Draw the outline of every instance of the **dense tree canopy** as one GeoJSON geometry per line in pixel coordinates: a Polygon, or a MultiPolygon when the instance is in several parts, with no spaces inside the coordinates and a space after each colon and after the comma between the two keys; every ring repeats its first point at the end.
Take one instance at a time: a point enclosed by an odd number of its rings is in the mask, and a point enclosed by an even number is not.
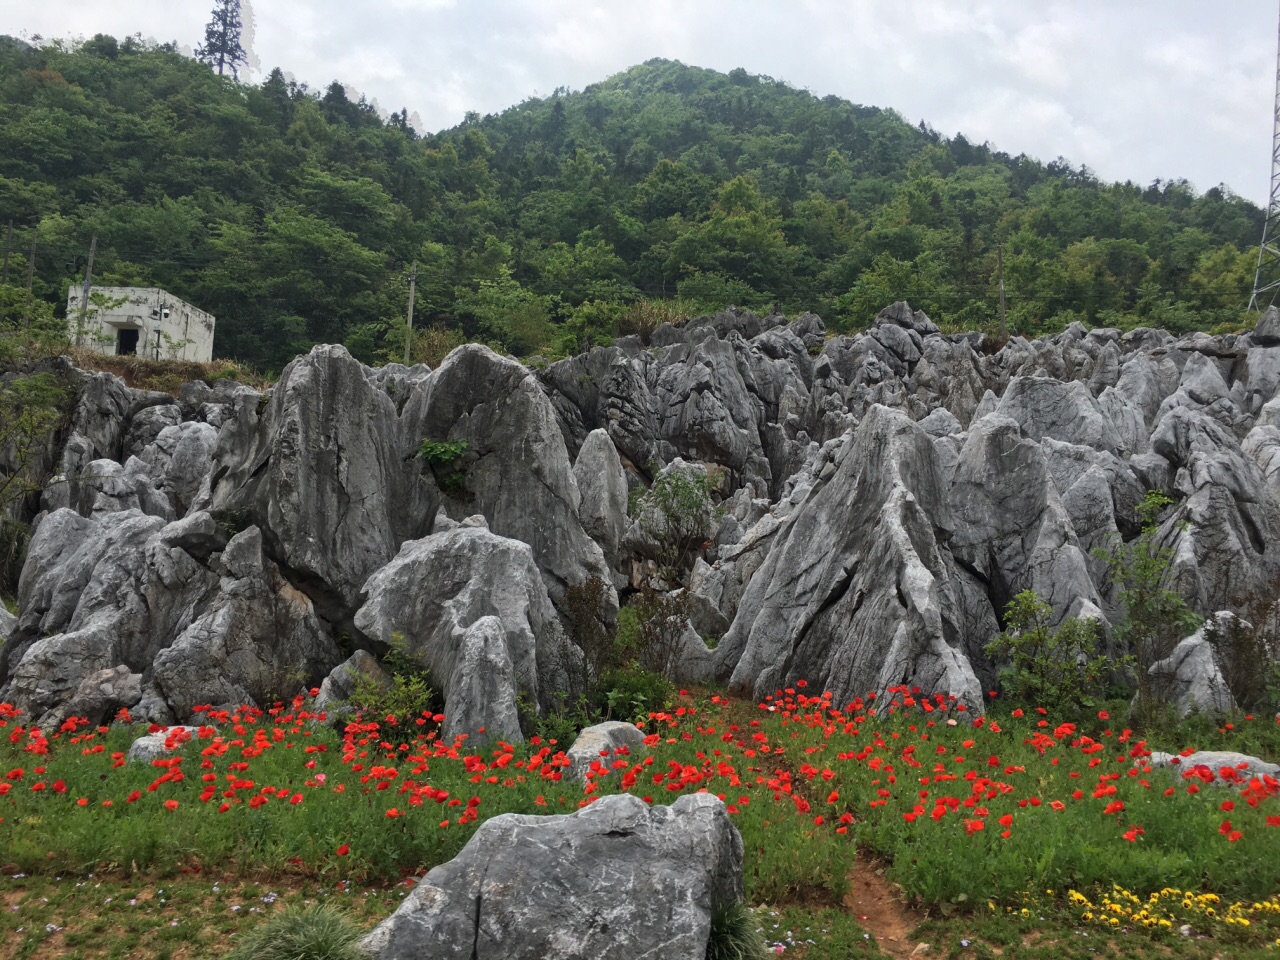
{"type": "MultiPolygon", "coordinates": [[[[260,84],[240,84],[165,46],[99,36],[81,44],[37,47],[0,37],[0,222],[16,223],[9,283],[25,283],[25,252],[36,240],[36,296],[59,305],[95,231],[100,283],[157,284],[218,315],[217,353],[273,370],[315,341],[343,341],[367,361],[401,354],[409,265],[418,262],[417,321],[493,341],[515,352],[568,351],[609,335],[637,300],[680,298],[682,310],[714,309],[728,303],[818,312],[837,328],[863,327],[886,302],[906,297],[944,324],[983,328],[996,320],[996,247],[1002,245],[1011,328],[1033,334],[1071,322],[1187,329],[1242,322],[1262,212],[1221,187],[1199,194],[1183,181],[1111,185],[1061,159],[1047,164],[908,124],[894,112],[813,95],[739,69],[726,74],[652,60],[580,92],[561,91],[422,139],[401,111],[385,120],[336,82],[317,92],[274,71],[260,84]]],[[[0,323],[17,316],[13,291],[0,298],[0,323]]]]}

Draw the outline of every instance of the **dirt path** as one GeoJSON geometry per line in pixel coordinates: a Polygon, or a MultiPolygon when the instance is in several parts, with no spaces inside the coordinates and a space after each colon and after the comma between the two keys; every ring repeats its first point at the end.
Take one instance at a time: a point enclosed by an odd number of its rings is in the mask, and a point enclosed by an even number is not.
{"type": "Polygon", "coordinates": [[[878,867],[859,858],[855,863],[849,878],[850,888],[842,903],[875,939],[881,951],[897,958],[910,957],[919,943],[910,934],[925,920],[924,916],[908,907],[901,899],[896,890],[884,877],[876,872],[878,867]]]}

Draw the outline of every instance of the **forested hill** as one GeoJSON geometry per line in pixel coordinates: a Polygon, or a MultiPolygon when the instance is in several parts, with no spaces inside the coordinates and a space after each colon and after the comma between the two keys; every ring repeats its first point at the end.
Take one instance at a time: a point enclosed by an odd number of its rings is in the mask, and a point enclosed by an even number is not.
{"type": "Polygon", "coordinates": [[[159,285],[218,315],[217,352],[272,370],[317,341],[344,342],[367,362],[399,355],[410,263],[418,262],[417,322],[488,339],[515,352],[568,352],[659,312],[716,308],[728,303],[819,312],[834,328],[860,328],[888,301],[907,298],[945,325],[984,328],[996,315],[996,247],[1002,243],[1010,326],[1034,334],[1079,319],[1095,324],[1207,328],[1241,322],[1262,222],[1259,209],[1222,188],[1198,194],[1182,180],[1143,186],[1102,183],[1083,168],[1008,154],[908,124],[894,112],[816,96],[739,69],[727,74],[655,60],[578,92],[564,91],[419,139],[401,111],[386,120],[335,84],[313,91],[274,72],[260,85],[238,84],[165,47],[99,36],[74,48],[0,38],[0,227],[12,218],[15,230],[0,310],[13,323],[26,281],[26,253],[36,240],[36,294],[52,306],[63,301],[95,231],[99,237],[95,277],[103,284],[159,285]]]}

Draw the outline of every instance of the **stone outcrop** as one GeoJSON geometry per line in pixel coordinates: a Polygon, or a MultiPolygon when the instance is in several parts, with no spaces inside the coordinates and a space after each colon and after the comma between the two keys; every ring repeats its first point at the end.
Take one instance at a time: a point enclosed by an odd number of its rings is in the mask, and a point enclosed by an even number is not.
{"type": "Polygon", "coordinates": [[[564,635],[528,544],[495,535],[479,516],[446,531],[404,544],[395,559],[370,577],[362,588],[368,599],[355,615],[355,626],[371,640],[389,644],[396,633],[402,636],[406,652],[420,660],[428,669],[434,686],[445,695],[446,737],[464,733],[481,740],[481,733],[514,741],[521,739],[514,707],[520,694],[533,706],[551,709],[557,692],[568,692],[571,671],[566,665],[576,654],[564,635]]]}
{"type": "Polygon", "coordinates": [[[635,724],[618,721],[608,721],[583,728],[566,754],[571,763],[570,774],[577,779],[585,780],[587,773],[596,765],[606,771],[618,753],[640,748],[646,736],[635,724]]]}
{"type": "Polygon", "coordinates": [[[1228,630],[1236,618],[1230,612],[1222,611],[1191,635],[1180,641],[1166,658],[1151,665],[1148,671],[1152,687],[1160,692],[1162,700],[1168,700],[1181,716],[1185,717],[1194,712],[1219,718],[1234,709],[1235,703],[1208,634],[1213,630],[1228,630]]]}
{"type": "Polygon", "coordinates": [[[833,692],[838,702],[903,683],[956,696],[962,702],[980,708],[983,691],[964,649],[962,606],[955,593],[956,565],[944,544],[952,524],[944,477],[930,437],[902,413],[873,406],[842,454],[837,470],[796,509],[745,592],[731,629],[714,652],[720,671],[733,686],[760,698],[800,678],[833,692]]]}
{"type": "Polygon", "coordinates": [[[649,807],[639,799],[625,794],[602,798],[577,813],[559,816],[500,815],[483,823],[455,860],[431,869],[394,913],[359,943],[376,960],[406,960],[428,956],[442,960],[562,960],[589,957],[636,960],[661,956],[667,960],[704,960],[714,912],[741,901],[743,844],[721,801],[707,793],[684,796],[669,807],[649,807]]]}
{"type": "Polygon", "coordinates": [[[943,334],[923,312],[895,302],[859,333],[831,337],[812,313],[793,320],[730,309],[533,370],[477,344],[456,349],[439,367],[364,367],[342,347],[322,346],[295,360],[265,395],[231,382],[184,385],[176,398],[53,364],[77,393],[38,463],[50,482],[20,507],[36,530],[22,578],[19,617],[0,650],[0,694],[50,716],[93,698],[91,678],[106,670],[144,677],[135,712],[159,721],[182,719],[198,699],[260,697],[324,679],[342,658],[334,638],[355,635],[358,610],[374,648],[392,628],[410,634],[453,701],[450,731],[513,737],[517,697],[545,709],[583,673],[563,644],[554,608],[569,616],[571,588],[595,577],[607,585],[596,617],[611,626],[618,589],[654,582],[656,546],[632,534],[627,497],[673,467],[713,476],[718,512],[684,588],[689,621],[679,671],[686,680],[724,680],[757,694],[801,677],[850,697],[905,682],[972,702],[998,676],[983,652],[1013,594],[1031,588],[1049,599],[1056,617],[1086,615],[1114,623],[1122,611],[1103,553],[1139,533],[1139,505],[1155,489],[1176,502],[1160,519],[1158,542],[1174,554],[1173,584],[1202,615],[1269,594],[1280,574],[1280,312],[1270,311],[1248,335],[1070,328],[1038,339],[943,334]],[[474,584],[446,572],[418,582],[448,584],[430,612],[412,594],[406,557],[438,574],[428,544],[475,536],[480,515],[506,568],[462,549],[459,562],[474,584]],[[425,440],[444,453],[432,463],[417,455],[425,440]],[[399,614],[374,594],[404,595],[399,614]]]}

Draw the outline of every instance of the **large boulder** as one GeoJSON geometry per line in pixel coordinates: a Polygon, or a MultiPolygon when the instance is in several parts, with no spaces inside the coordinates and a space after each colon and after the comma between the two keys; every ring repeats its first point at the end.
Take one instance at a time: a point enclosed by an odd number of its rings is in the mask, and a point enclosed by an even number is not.
{"type": "Polygon", "coordinates": [[[1180,641],[1167,658],[1152,664],[1148,670],[1149,682],[1160,695],[1161,700],[1171,703],[1182,717],[1196,712],[1218,718],[1232,711],[1235,703],[1219,663],[1215,647],[1209,636],[1210,631],[1229,631],[1235,618],[1229,611],[1222,611],[1191,635],[1180,641]]]}
{"type": "Polygon", "coordinates": [[[326,626],[317,618],[311,600],[282,577],[276,565],[263,555],[262,537],[254,526],[232,538],[223,555],[223,575],[216,595],[199,616],[155,657],[150,681],[178,718],[192,717],[196,705],[269,705],[274,699],[285,699],[321,680],[342,657],[326,626]]]}
{"type": "Polygon", "coordinates": [[[145,671],[159,651],[173,641],[217,591],[218,577],[165,534],[180,537],[189,528],[131,511],[108,514],[96,520],[83,519],[69,510],[58,510],[38,526],[20,582],[19,596],[22,613],[18,627],[5,645],[0,670],[0,698],[19,704],[36,718],[71,697],[88,674],[122,664],[137,672],[145,671]]]}
{"type": "Polygon", "coordinates": [[[432,869],[392,915],[360,942],[374,960],[575,960],[606,957],[612,960],[704,960],[714,913],[741,900],[743,845],[721,801],[709,794],[688,794],[669,807],[652,807],[626,794],[606,797],[573,814],[557,816],[501,815],[483,823],[456,859],[432,869]]]}
{"type": "Polygon", "coordinates": [[[945,481],[931,438],[903,413],[878,406],[870,409],[826,483],[804,500],[777,535],[767,558],[747,587],[730,630],[714,652],[719,672],[736,688],[761,697],[800,678],[832,691],[838,703],[903,683],[956,696],[973,710],[982,710],[982,687],[965,652],[961,604],[953,592],[954,561],[943,545],[952,526],[945,481]]]}
{"type": "Polygon", "coordinates": [[[362,585],[368,599],[355,615],[355,626],[372,640],[390,644],[395,633],[403,636],[406,652],[422,662],[445,697],[446,736],[501,732],[510,740],[519,740],[519,730],[512,727],[510,707],[522,693],[530,704],[552,709],[557,692],[570,692],[566,661],[574,661],[573,651],[565,637],[528,544],[493,534],[478,516],[457,527],[403,545],[397,556],[362,585]],[[484,676],[470,677],[471,669],[484,671],[484,676]]]}
{"type": "Polygon", "coordinates": [[[579,516],[585,532],[599,544],[607,561],[614,567],[618,565],[620,547],[628,525],[628,487],[625,474],[616,448],[604,429],[596,429],[587,435],[574,464],[574,475],[580,494],[579,516]]]}
{"type": "Polygon", "coordinates": [[[319,713],[325,711],[341,714],[362,686],[385,691],[393,686],[393,679],[370,652],[358,648],[351,656],[333,669],[321,684],[313,706],[314,712],[319,713]]]}
{"type": "Polygon", "coordinates": [[[1099,597],[1090,577],[1087,561],[1051,473],[1042,445],[1024,436],[1017,421],[997,413],[974,422],[960,451],[949,496],[955,526],[949,549],[958,561],[981,582],[989,599],[999,612],[1020,592],[1031,589],[1050,603],[1057,620],[1076,613],[1083,601],[1099,605],[1099,597]]]}
{"type": "Polygon", "coordinates": [[[610,765],[618,754],[625,754],[633,748],[637,749],[644,743],[645,735],[635,724],[619,721],[608,721],[583,728],[566,754],[570,762],[570,775],[579,780],[585,780],[588,772],[598,765],[600,769],[608,770],[610,765]]]}
{"type": "Polygon", "coordinates": [[[1160,530],[1160,543],[1174,551],[1174,584],[1194,608],[1203,611],[1233,609],[1247,597],[1264,595],[1280,572],[1280,549],[1276,548],[1280,529],[1280,507],[1260,466],[1242,450],[1234,434],[1206,411],[1187,406],[1172,408],[1162,415],[1152,436],[1152,451],[1167,460],[1173,474],[1172,486],[1182,502],[1164,518],[1160,530]]]}
{"type": "Polygon", "coordinates": [[[304,587],[328,619],[343,621],[359,606],[361,584],[394,556],[401,542],[428,533],[438,498],[413,459],[416,446],[400,443],[395,402],[367,369],[340,346],[321,346],[288,364],[266,402],[244,393],[235,395],[235,415],[222,427],[213,457],[210,491],[199,505],[243,527],[253,524],[260,528],[270,557],[289,571],[289,579],[304,587]]]}
{"type": "Polygon", "coordinates": [[[169,524],[135,511],[112,512],[97,519],[84,519],[68,509],[47,516],[37,529],[19,589],[23,615],[0,654],[0,697],[25,708],[36,718],[75,712],[77,701],[96,702],[95,675],[113,669],[147,676],[142,699],[155,701],[156,716],[190,716],[197,704],[259,702],[320,680],[341,658],[327,628],[316,616],[309,599],[290,584],[263,554],[261,535],[253,527],[226,543],[225,532],[203,511],[169,524]]]}
{"type": "Polygon", "coordinates": [[[452,499],[457,509],[482,514],[495,534],[528,544],[553,601],[562,602],[565,589],[596,577],[608,586],[608,605],[601,617],[610,621],[616,611],[616,599],[602,549],[584,530],[580,514],[581,498],[555,412],[535,376],[516,361],[501,357],[482,345],[470,344],[455,350],[406,402],[402,415],[403,447],[414,448],[424,439],[436,442],[465,442],[466,448],[456,467],[466,492],[452,499]]]}

